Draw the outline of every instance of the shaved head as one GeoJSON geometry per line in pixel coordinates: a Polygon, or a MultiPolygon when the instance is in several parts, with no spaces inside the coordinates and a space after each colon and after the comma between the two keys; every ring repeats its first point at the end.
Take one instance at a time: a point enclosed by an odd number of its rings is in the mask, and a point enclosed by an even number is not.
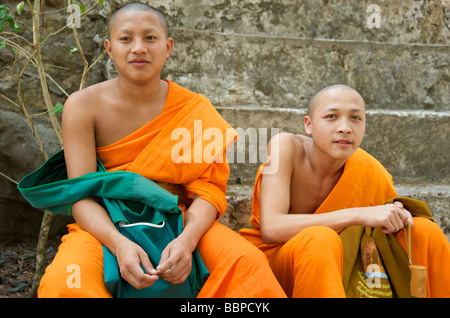
{"type": "Polygon", "coordinates": [[[316,107],[321,101],[324,96],[328,93],[338,90],[350,90],[354,92],[355,94],[361,98],[364,105],[365,105],[365,103],[364,99],[358,91],[357,91],[353,88],[345,84],[333,84],[324,87],[317,91],[312,97],[309,103],[308,108],[308,114],[311,118],[313,114],[316,107]]]}
{"type": "Polygon", "coordinates": [[[167,20],[163,14],[152,6],[143,3],[137,2],[131,2],[121,7],[114,11],[109,20],[108,25],[108,33],[110,37],[111,31],[114,25],[117,14],[125,12],[138,11],[144,11],[149,12],[155,14],[159,18],[161,25],[164,29],[166,37],[169,37],[168,26],[167,20]]]}

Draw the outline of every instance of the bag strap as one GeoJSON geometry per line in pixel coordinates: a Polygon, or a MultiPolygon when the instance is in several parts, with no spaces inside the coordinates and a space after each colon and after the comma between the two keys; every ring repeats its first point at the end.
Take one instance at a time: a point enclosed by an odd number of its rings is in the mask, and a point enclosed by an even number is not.
{"type": "Polygon", "coordinates": [[[418,298],[424,298],[427,296],[426,283],[427,279],[427,275],[425,266],[417,265],[413,265],[412,259],[411,248],[411,240],[412,242],[411,233],[411,229],[412,227],[409,221],[405,229],[404,229],[409,265],[411,273],[411,279],[410,284],[411,296],[418,298]]]}
{"type": "Polygon", "coordinates": [[[409,221],[406,227],[408,229],[404,229],[406,246],[408,258],[409,265],[411,266],[414,264],[412,264],[411,245],[411,227],[412,227],[409,221]]]}

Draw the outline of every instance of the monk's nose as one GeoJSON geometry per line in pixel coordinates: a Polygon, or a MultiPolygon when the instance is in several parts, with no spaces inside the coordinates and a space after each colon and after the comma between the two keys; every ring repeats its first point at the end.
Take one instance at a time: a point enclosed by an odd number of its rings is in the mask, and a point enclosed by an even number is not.
{"type": "Polygon", "coordinates": [[[341,121],[338,127],[338,132],[342,134],[350,134],[352,131],[351,127],[347,121],[343,120],[344,121],[341,121]]]}
{"type": "Polygon", "coordinates": [[[147,53],[147,49],[146,48],[141,41],[136,41],[134,44],[133,48],[132,48],[131,52],[135,54],[142,54],[147,53]]]}

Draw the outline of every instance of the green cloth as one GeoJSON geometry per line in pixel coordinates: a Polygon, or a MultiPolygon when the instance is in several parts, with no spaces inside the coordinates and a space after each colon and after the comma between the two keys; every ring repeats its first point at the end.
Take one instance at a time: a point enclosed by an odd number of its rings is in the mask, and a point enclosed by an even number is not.
{"type": "MultiPolygon", "coordinates": [[[[98,201],[108,212],[113,222],[121,233],[142,247],[147,253],[154,266],[158,265],[163,249],[182,232],[183,216],[181,209],[177,206],[178,198],[155,183],[136,173],[124,171],[107,172],[101,162],[97,160],[97,172],[87,174],[77,178],[68,179],[63,149],[52,156],[39,168],[23,178],[18,184],[18,188],[22,195],[33,207],[47,210],[54,213],[70,215],[72,204],[87,197],[97,197],[98,201]],[[129,226],[123,226],[122,222],[129,226]]],[[[193,250],[192,269],[188,279],[182,284],[170,284],[159,278],[151,287],[139,290],[135,289],[120,277],[117,260],[104,245],[104,266],[106,286],[114,297],[196,297],[209,275],[197,249],[193,250]]]]}
{"type": "MultiPolygon", "coordinates": [[[[379,227],[375,228],[371,228],[360,226],[353,226],[341,231],[340,236],[344,251],[343,282],[347,297],[362,297],[356,288],[364,283],[358,274],[363,268],[361,253],[361,243],[371,238],[375,241],[379,253],[381,257],[384,268],[389,278],[391,288],[393,297],[406,298],[411,297],[410,286],[411,275],[407,256],[394,234],[384,234],[379,227]]],[[[433,217],[427,203],[415,199],[404,197],[398,197],[385,202],[390,205],[396,201],[400,201],[406,210],[416,217],[424,217],[434,221],[433,217]]]]}

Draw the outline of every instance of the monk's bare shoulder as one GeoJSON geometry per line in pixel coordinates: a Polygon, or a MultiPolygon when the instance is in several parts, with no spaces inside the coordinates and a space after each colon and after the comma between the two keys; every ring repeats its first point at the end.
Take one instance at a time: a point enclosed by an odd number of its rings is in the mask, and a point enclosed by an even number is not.
{"type": "Polygon", "coordinates": [[[106,110],[102,109],[108,104],[104,102],[107,100],[108,92],[112,92],[112,87],[113,83],[110,81],[105,81],[85,88],[79,91],[72,93],[66,101],[64,105],[63,114],[63,121],[75,122],[84,121],[93,122],[106,110]]]}
{"type": "Polygon", "coordinates": [[[265,161],[265,169],[268,169],[273,174],[280,177],[288,177],[293,173],[294,167],[298,165],[299,158],[304,158],[305,151],[304,150],[305,146],[304,145],[308,141],[302,136],[286,132],[282,132],[272,137],[267,146],[267,153],[265,161]]]}
{"type": "Polygon", "coordinates": [[[285,157],[289,157],[292,159],[304,156],[307,145],[310,141],[310,137],[291,133],[283,132],[274,136],[270,141],[268,147],[268,153],[275,152],[285,157]]]}
{"type": "Polygon", "coordinates": [[[108,94],[112,91],[112,81],[106,81],[104,82],[98,83],[85,88],[79,91],[72,93],[67,100],[64,107],[80,109],[86,111],[92,108],[97,108],[102,105],[101,101],[105,99],[108,94]],[[94,107],[95,104],[98,107],[94,107]]]}

